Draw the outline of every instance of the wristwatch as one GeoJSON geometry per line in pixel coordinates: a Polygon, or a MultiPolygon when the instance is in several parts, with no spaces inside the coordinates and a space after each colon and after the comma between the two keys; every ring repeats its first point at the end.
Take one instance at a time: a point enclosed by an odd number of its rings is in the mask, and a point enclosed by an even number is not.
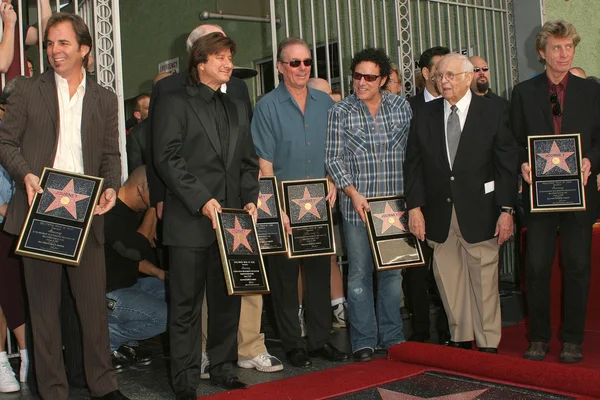
{"type": "Polygon", "coordinates": [[[515,209],[511,207],[501,207],[501,212],[503,212],[507,213],[512,216],[516,215],[515,214],[515,209]]]}

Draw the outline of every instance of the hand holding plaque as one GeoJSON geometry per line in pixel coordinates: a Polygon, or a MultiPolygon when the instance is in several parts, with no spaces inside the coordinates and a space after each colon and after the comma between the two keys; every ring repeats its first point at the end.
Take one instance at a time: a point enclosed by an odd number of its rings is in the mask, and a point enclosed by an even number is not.
{"type": "Polygon", "coordinates": [[[263,254],[287,253],[287,247],[286,236],[284,230],[283,216],[280,211],[281,209],[280,199],[278,191],[276,177],[270,176],[264,176],[259,181],[259,196],[257,202],[257,206],[258,220],[256,226],[260,247],[263,254]]]}

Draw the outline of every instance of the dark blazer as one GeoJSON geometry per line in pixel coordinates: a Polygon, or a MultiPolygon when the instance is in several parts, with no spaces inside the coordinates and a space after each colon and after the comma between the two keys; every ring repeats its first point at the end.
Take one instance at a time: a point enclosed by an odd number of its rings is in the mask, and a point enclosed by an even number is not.
{"type": "MultiPolygon", "coordinates": [[[[187,83],[188,75],[187,71],[183,71],[162,79],[153,87],[149,108],[149,119],[154,115],[154,109],[158,98],[163,95],[173,92],[185,93],[187,83]]],[[[154,206],[159,202],[164,200],[165,192],[165,186],[158,174],[155,167],[152,148],[153,144],[151,140],[147,153],[147,178],[150,189],[151,204],[154,206]]],[[[252,107],[247,86],[243,80],[236,78],[232,76],[230,80],[227,84],[227,93],[229,97],[236,99],[244,103],[249,120],[252,118],[252,107]]],[[[151,131],[149,138],[154,136],[151,131]]]]}
{"type": "Polygon", "coordinates": [[[256,203],[258,196],[258,161],[251,135],[247,109],[244,103],[227,95],[222,96],[229,122],[229,139],[228,160],[222,160],[221,145],[216,125],[196,86],[188,85],[184,92],[176,91],[160,96],[154,105],[154,114],[152,118],[153,148],[154,161],[158,174],[165,184],[166,188],[163,222],[163,241],[165,245],[173,245],[187,247],[202,247],[210,245],[216,238],[210,219],[204,216],[199,212],[206,202],[213,198],[220,202],[222,207],[241,208],[249,202],[256,203]]]}
{"type": "Polygon", "coordinates": [[[407,145],[404,167],[405,179],[404,186],[408,209],[421,207],[425,217],[427,238],[442,244],[447,239],[453,205],[456,212],[461,231],[467,242],[474,243],[492,239],[501,206],[514,206],[516,202],[517,186],[517,147],[509,126],[509,111],[504,107],[499,107],[496,102],[473,94],[452,171],[448,162],[444,122],[444,99],[437,99],[415,109],[407,145]],[[486,194],[484,188],[487,182],[494,182],[495,190],[486,194]]]}
{"type": "MultiPolygon", "coordinates": [[[[580,224],[589,223],[593,224],[596,220],[597,200],[598,196],[595,175],[600,172],[600,86],[594,82],[579,78],[569,73],[563,108],[562,125],[562,133],[581,133],[582,157],[590,160],[593,172],[585,189],[587,206],[587,212],[576,212],[575,214],[580,224]]],[[[513,90],[511,101],[511,120],[514,133],[519,146],[519,168],[524,163],[528,163],[528,136],[535,135],[554,134],[554,129],[547,75],[544,73],[519,84],[513,90]]],[[[523,202],[526,213],[529,213],[529,185],[523,181],[523,202]]]]}
{"type": "Polygon", "coordinates": [[[423,106],[426,104],[424,97],[424,90],[420,92],[414,96],[408,98],[408,101],[412,109],[413,110],[414,110],[423,106]]]}
{"type": "Polygon", "coordinates": [[[131,173],[136,168],[147,163],[147,145],[149,141],[148,136],[150,132],[150,120],[147,118],[132,128],[126,138],[126,147],[128,166],[128,172],[131,173]]]}
{"type": "MultiPolygon", "coordinates": [[[[28,172],[40,177],[44,167],[52,167],[57,153],[59,117],[57,92],[53,70],[49,70],[37,78],[22,81],[9,99],[10,112],[6,114],[0,129],[0,161],[16,184],[15,195],[8,209],[4,229],[11,234],[19,234],[29,208],[23,181],[28,172]]],[[[110,188],[118,192],[121,176],[121,166],[119,144],[117,97],[88,77],[83,101],[81,133],[84,170],[85,174],[104,178],[103,191],[110,188]]],[[[103,216],[95,216],[92,225],[95,236],[100,245],[104,243],[103,216]]]]}

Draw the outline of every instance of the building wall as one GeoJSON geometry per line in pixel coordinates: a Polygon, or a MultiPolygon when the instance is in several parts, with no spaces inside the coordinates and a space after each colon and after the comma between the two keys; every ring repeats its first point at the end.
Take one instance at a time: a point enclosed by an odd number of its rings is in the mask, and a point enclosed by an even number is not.
{"type": "Polygon", "coordinates": [[[600,48],[597,43],[600,43],[600,25],[598,21],[600,14],[600,1],[596,0],[545,0],[545,20],[563,19],[574,24],[578,32],[582,39],[576,50],[575,60],[573,65],[583,68],[588,75],[592,75],[600,77],[600,48]]]}

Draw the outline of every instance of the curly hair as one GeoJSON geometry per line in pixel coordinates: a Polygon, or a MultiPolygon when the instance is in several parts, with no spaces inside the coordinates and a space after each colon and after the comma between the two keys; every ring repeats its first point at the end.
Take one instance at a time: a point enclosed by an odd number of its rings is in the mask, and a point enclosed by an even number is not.
{"type": "Polygon", "coordinates": [[[385,78],[386,82],[392,70],[392,64],[390,59],[382,48],[365,48],[356,54],[352,59],[350,69],[353,74],[357,65],[362,62],[372,62],[377,65],[380,69],[380,76],[385,78]]]}

